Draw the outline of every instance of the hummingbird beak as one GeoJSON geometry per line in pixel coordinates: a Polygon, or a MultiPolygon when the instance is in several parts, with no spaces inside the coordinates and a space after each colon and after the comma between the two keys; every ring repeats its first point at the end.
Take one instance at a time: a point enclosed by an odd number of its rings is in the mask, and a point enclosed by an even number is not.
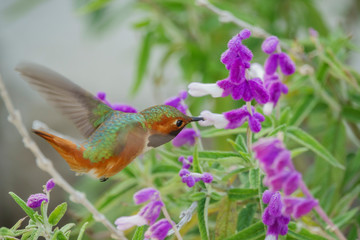
{"type": "Polygon", "coordinates": [[[193,122],[194,121],[204,121],[204,118],[202,117],[191,117],[191,121],[193,122]]]}

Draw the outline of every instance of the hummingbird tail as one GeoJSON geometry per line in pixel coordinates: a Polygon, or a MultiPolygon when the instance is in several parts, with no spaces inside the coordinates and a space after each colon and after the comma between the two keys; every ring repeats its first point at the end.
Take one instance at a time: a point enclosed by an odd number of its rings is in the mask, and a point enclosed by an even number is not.
{"type": "Polygon", "coordinates": [[[83,158],[83,153],[84,149],[79,146],[71,141],[64,139],[47,132],[33,129],[32,131],[36,134],[43,138],[52,145],[55,150],[64,158],[69,165],[72,170],[80,173],[87,172],[87,169],[82,166],[81,167],[81,163],[83,158]]]}

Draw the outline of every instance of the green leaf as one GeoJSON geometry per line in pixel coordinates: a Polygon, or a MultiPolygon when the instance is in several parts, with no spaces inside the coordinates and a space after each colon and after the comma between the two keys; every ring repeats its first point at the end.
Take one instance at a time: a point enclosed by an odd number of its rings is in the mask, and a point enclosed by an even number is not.
{"type": "Polygon", "coordinates": [[[33,233],[34,231],[35,233],[36,229],[32,229],[34,230],[31,230],[27,232],[22,235],[21,240],[25,240],[30,238],[30,237],[33,233]]]}
{"type": "Polygon", "coordinates": [[[205,208],[205,206],[206,198],[202,199],[203,200],[198,201],[198,212],[197,210],[198,216],[198,223],[200,235],[202,240],[207,240],[209,239],[208,232],[208,227],[207,229],[205,218],[206,220],[205,213],[206,215],[208,214],[205,208]]]}
{"type": "Polygon", "coordinates": [[[222,202],[221,207],[222,205],[222,210],[218,212],[217,219],[216,217],[215,236],[215,240],[221,240],[225,238],[235,232],[236,226],[236,218],[237,220],[236,211],[236,201],[231,201],[227,198],[225,198],[222,202]]]}
{"type": "Polygon", "coordinates": [[[287,126],[286,124],[283,124],[275,128],[268,133],[268,136],[272,136],[279,132],[279,131],[283,131],[285,130],[287,126]]]}
{"type": "Polygon", "coordinates": [[[254,189],[258,187],[259,183],[259,176],[260,172],[258,167],[257,169],[251,169],[249,172],[249,179],[250,187],[254,189]]]}
{"type": "Polygon", "coordinates": [[[324,160],[331,164],[332,165],[339,168],[344,169],[344,166],[339,163],[326,148],[322,145],[315,139],[307,133],[300,129],[296,127],[289,127],[287,131],[288,136],[295,141],[311,150],[318,155],[324,160]]]}
{"type": "Polygon", "coordinates": [[[146,72],[150,54],[152,43],[152,39],[153,33],[149,32],[144,36],[140,52],[139,53],[137,69],[136,73],[136,77],[134,83],[132,87],[131,94],[134,95],[137,93],[143,81],[145,73],[146,72]]]}
{"type": "Polygon", "coordinates": [[[86,227],[88,224],[88,222],[85,222],[82,226],[79,233],[77,240],[82,240],[86,227]]]}
{"type": "Polygon", "coordinates": [[[237,240],[241,239],[252,240],[263,238],[265,235],[264,224],[260,221],[240,231],[234,235],[228,238],[225,239],[227,240],[237,240]]]}
{"type": "Polygon", "coordinates": [[[308,151],[308,148],[302,147],[298,148],[296,148],[291,150],[291,158],[294,158],[299,155],[303,153],[308,151]]]}
{"type": "Polygon", "coordinates": [[[67,238],[64,234],[63,232],[58,229],[56,229],[54,234],[51,239],[52,240],[67,240],[67,238]]]}
{"type": "Polygon", "coordinates": [[[19,197],[14,193],[13,192],[9,192],[9,193],[15,201],[25,212],[30,218],[32,220],[36,222],[36,218],[34,217],[35,211],[26,205],[26,203],[19,197]]]}
{"type": "Polygon", "coordinates": [[[257,205],[258,204],[253,203],[249,203],[242,209],[238,215],[237,227],[237,231],[240,231],[248,227],[249,227],[252,222],[256,211],[257,205]]]}
{"type": "Polygon", "coordinates": [[[349,106],[344,106],[342,109],[342,113],[341,113],[343,117],[349,121],[349,122],[360,123],[360,109],[349,106]]]}
{"type": "Polygon", "coordinates": [[[214,137],[225,136],[242,133],[246,133],[246,128],[227,129],[222,129],[210,128],[210,129],[202,131],[201,132],[201,137],[204,138],[210,138],[214,137]]]}
{"type": "Polygon", "coordinates": [[[289,123],[290,126],[299,126],[303,121],[311,112],[314,108],[318,102],[316,98],[312,95],[307,97],[302,101],[301,101],[299,106],[294,108],[295,110],[295,111],[289,123]]]}
{"type": "Polygon", "coordinates": [[[145,229],[145,225],[138,227],[137,228],[132,238],[132,240],[143,240],[144,238],[145,229]]]}
{"type": "Polygon", "coordinates": [[[217,192],[213,191],[212,193],[211,191],[210,198],[216,201],[221,200],[223,196],[223,195],[217,192]]]}
{"type": "Polygon", "coordinates": [[[240,159],[240,155],[236,153],[232,152],[218,151],[202,151],[198,153],[200,158],[207,158],[218,159],[222,158],[239,157],[240,159]]]}
{"type": "Polygon", "coordinates": [[[65,202],[56,207],[52,212],[49,217],[49,218],[48,222],[52,225],[54,226],[55,225],[59,222],[64,215],[67,209],[67,203],[65,202]]]}
{"type": "Polygon", "coordinates": [[[69,223],[65,225],[59,230],[63,232],[64,232],[64,233],[68,231],[73,227],[76,225],[73,223],[69,223]]]}
{"type": "Polygon", "coordinates": [[[191,194],[190,193],[189,200],[194,201],[198,201],[204,199],[206,197],[206,193],[204,192],[196,192],[191,194]]]}
{"type": "Polygon", "coordinates": [[[359,210],[358,208],[355,208],[333,219],[334,224],[340,229],[341,228],[347,224],[351,221],[355,219],[355,215],[357,214],[359,210]]]}
{"type": "Polygon", "coordinates": [[[288,231],[288,236],[292,237],[296,239],[303,240],[326,240],[326,238],[324,238],[321,236],[313,234],[307,230],[303,228],[300,229],[300,231],[294,222],[290,222],[288,226],[289,230],[288,231]]]}
{"type": "Polygon", "coordinates": [[[235,142],[239,148],[239,151],[241,151],[245,153],[249,153],[248,152],[246,141],[242,134],[238,134],[235,140],[235,142]]]}
{"type": "MultiPolygon", "coordinates": [[[[42,231],[40,230],[42,229],[38,229],[34,231],[33,231],[29,238],[27,239],[34,240],[38,240],[39,236],[40,236],[42,231]]],[[[60,239],[58,240],[62,240],[64,239],[60,239]]]]}
{"type": "Polygon", "coordinates": [[[178,173],[180,169],[179,167],[172,165],[167,165],[161,164],[163,165],[158,165],[153,167],[152,172],[153,174],[160,173],[178,173]]]}
{"type": "Polygon", "coordinates": [[[1,227],[0,230],[0,236],[3,237],[7,236],[11,237],[9,236],[13,236],[15,235],[13,231],[12,230],[5,227],[1,227]]]}
{"type": "Polygon", "coordinates": [[[251,198],[259,196],[258,195],[258,189],[250,189],[238,188],[234,188],[229,190],[228,191],[228,195],[230,200],[242,200],[251,198]]]}
{"type": "Polygon", "coordinates": [[[18,229],[21,225],[22,223],[27,217],[23,217],[25,218],[22,218],[19,220],[18,221],[11,229],[12,231],[13,229],[13,231],[18,229]]]}

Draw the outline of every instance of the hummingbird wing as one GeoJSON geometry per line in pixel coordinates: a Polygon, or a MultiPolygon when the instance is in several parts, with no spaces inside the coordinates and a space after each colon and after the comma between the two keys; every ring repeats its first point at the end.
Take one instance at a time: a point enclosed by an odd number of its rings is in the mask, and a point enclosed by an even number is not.
{"type": "MultiPolygon", "coordinates": [[[[126,151],[125,155],[137,155],[141,153],[144,147],[146,131],[145,120],[141,114],[131,113],[122,113],[115,110],[112,115],[103,123],[99,127],[82,145],[84,146],[85,150],[83,154],[84,158],[88,159],[92,162],[99,162],[107,159],[113,156],[117,156],[124,153],[126,151]]],[[[127,156],[129,159],[131,156],[127,156]]]]}
{"type": "Polygon", "coordinates": [[[90,93],[80,87],[63,76],[43,66],[32,63],[21,63],[15,68],[29,84],[34,88],[39,91],[42,95],[65,115],[72,120],[80,131],[85,137],[89,137],[96,129],[113,111],[110,107],[103,103],[90,93]]]}

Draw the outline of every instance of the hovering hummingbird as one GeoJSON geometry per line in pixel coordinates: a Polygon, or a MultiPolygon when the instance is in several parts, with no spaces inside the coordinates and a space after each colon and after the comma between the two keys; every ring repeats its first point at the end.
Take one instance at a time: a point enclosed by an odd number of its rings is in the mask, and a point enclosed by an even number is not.
{"type": "Polygon", "coordinates": [[[172,106],[160,105],[150,107],[138,113],[126,113],[114,110],[102,102],[90,93],[80,87],[61,75],[45,67],[31,63],[21,63],[16,68],[23,78],[34,88],[39,91],[42,95],[65,115],[71,119],[86,139],[80,145],[47,132],[33,129],[33,132],[40,136],[50,143],[54,148],[66,161],[74,172],[87,173],[96,177],[103,181],[119,172],[138,156],[150,149],[164,144],[172,140],[189,122],[203,120],[201,117],[188,117],[172,106]]]}

